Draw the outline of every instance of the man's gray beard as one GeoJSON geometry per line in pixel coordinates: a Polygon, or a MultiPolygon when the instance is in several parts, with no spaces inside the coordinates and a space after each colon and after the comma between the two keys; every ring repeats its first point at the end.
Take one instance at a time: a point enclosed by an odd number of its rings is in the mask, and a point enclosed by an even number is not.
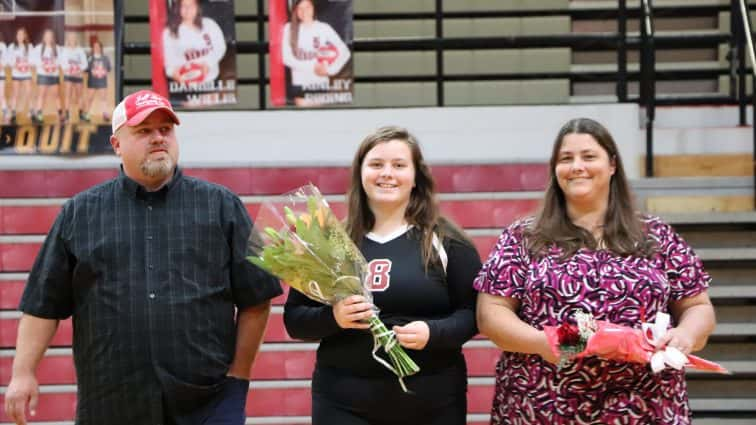
{"type": "Polygon", "coordinates": [[[141,171],[147,176],[153,178],[167,178],[172,175],[174,166],[172,158],[167,157],[163,160],[155,160],[147,159],[141,163],[141,171]]]}

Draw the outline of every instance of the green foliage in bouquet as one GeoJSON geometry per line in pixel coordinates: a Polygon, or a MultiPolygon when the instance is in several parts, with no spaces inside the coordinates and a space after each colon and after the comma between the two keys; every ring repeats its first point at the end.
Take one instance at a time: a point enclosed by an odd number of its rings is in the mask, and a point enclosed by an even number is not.
{"type": "Polygon", "coordinates": [[[287,224],[294,228],[285,227],[279,230],[267,226],[264,231],[269,240],[258,257],[248,257],[251,262],[277,276],[295,289],[320,302],[331,304],[350,295],[363,293],[361,278],[365,272],[364,260],[351,242],[330,210],[319,205],[315,198],[308,198],[308,213],[297,215],[288,207],[284,207],[284,216],[287,224]]]}
{"type": "MultiPolygon", "coordinates": [[[[251,238],[251,246],[255,256],[248,257],[249,261],[276,276],[295,289],[312,299],[322,303],[331,305],[350,295],[364,295],[371,299],[371,294],[363,287],[362,283],[367,273],[367,264],[361,253],[351,240],[315,186],[309,185],[294,191],[290,198],[293,209],[288,206],[282,207],[283,215],[272,205],[263,205],[262,209],[272,213],[267,217],[259,216],[255,224],[264,228],[260,238],[255,235],[251,238]],[[275,217],[277,222],[271,223],[269,217],[275,217]]],[[[392,331],[391,333],[375,314],[369,320],[370,330],[374,337],[375,346],[373,353],[374,358],[398,376],[402,387],[406,391],[401,378],[418,372],[419,368],[397,342],[392,331]],[[378,347],[383,347],[389,358],[391,366],[375,355],[378,347]]]]}

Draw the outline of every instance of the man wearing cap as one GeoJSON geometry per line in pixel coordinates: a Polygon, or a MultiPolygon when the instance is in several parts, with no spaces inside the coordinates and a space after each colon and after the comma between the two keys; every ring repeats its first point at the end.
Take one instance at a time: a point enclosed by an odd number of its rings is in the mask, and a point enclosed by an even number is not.
{"type": "Polygon", "coordinates": [[[151,91],[141,91],[127,96],[113,111],[111,144],[122,162],[119,176],[78,194],[64,204],[33,265],[20,305],[21,312],[12,378],[5,395],[6,414],[18,424],[26,423],[27,406],[33,415],[39,394],[35,371],[61,319],[73,316],[73,348],[77,377],[77,425],[124,425],[243,424],[251,365],[261,343],[270,308],[270,299],[282,293],[277,280],[249,263],[245,257],[252,224],[240,199],[226,188],[184,175],[177,165],[179,147],[173,127],[180,122],[167,99],[151,91]]]}

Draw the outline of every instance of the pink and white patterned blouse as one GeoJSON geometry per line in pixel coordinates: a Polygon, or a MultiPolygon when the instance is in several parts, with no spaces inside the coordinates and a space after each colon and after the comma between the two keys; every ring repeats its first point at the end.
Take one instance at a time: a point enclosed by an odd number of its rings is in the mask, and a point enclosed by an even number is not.
{"type": "MultiPolygon", "coordinates": [[[[704,270],[700,259],[686,242],[667,224],[657,217],[646,216],[644,220],[648,233],[656,240],[658,252],[650,258],[621,256],[605,250],[594,251],[584,248],[564,260],[559,259],[559,250],[555,248],[539,259],[530,256],[523,242],[523,231],[533,220],[529,219],[516,222],[505,229],[473,284],[479,292],[518,299],[521,303],[518,315],[524,322],[540,330],[546,325],[558,325],[565,321],[574,322],[574,313],[579,310],[592,313],[596,319],[639,328],[644,314],[646,321],[653,322],[657,312],[668,312],[669,302],[694,296],[708,289],[711,278],[704,270]]],[[[537,355],[509,352],[503,352],[496,368],[496,381],[491,424],[690,424],[691,415],[683,372],[668,369],[654,375],[646,365],[610,361],[589,357],[573,362],[560,370],[537,355]]]]}

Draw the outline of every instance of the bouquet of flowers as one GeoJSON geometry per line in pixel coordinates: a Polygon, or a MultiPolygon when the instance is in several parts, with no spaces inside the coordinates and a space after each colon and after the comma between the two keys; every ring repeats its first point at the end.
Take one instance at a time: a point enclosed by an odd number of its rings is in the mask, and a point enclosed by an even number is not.
{"type": "MultiPolygon", "coordinates": [[[[262,204],[254,227],[263,229],[259,234],[253,231],[250,240],[250,248],[253,255],[247,258],[252,263],[276,276],[293,288],[315,301],[331,305],[351,295],[363,295],[371,302],[371,293],[363,285],[367,272],[367,263],[359,250],[353,243],[315,185],[309,184],[286,194],[287,201],[280,203],[266,202],[262,204]]],[[[402,390],[407,391],[402,378],[418,373],[419,368],[398,343],[393,333],[379,320],[377,312],[369,320],[370,328],[374,341],[373,358],[398,376],[402,390]],[[381,346],[388,356],[390,364],[376,354],[381,346]]]]}
{"type": "Polygon", "coordinates": [[[578,311],[575,315],[576,324],[563,323],[559,326],[545,326],[544,329],[553,353],[560,358],[559,367],[563,367],[575,359],[593,355],[609,360],[649,364],[654,374],[669,366],[679,370],[685,367],[719,373],[729,373],[721,365],[693,355],[686,355],[674,347],[657,347],[656,342],[662,338],[666,332],[670,319],[668,314],[658,312],[655,323],[642,323],[641,330],[604,321],[595,320],[591,314],[578,311]]]}

